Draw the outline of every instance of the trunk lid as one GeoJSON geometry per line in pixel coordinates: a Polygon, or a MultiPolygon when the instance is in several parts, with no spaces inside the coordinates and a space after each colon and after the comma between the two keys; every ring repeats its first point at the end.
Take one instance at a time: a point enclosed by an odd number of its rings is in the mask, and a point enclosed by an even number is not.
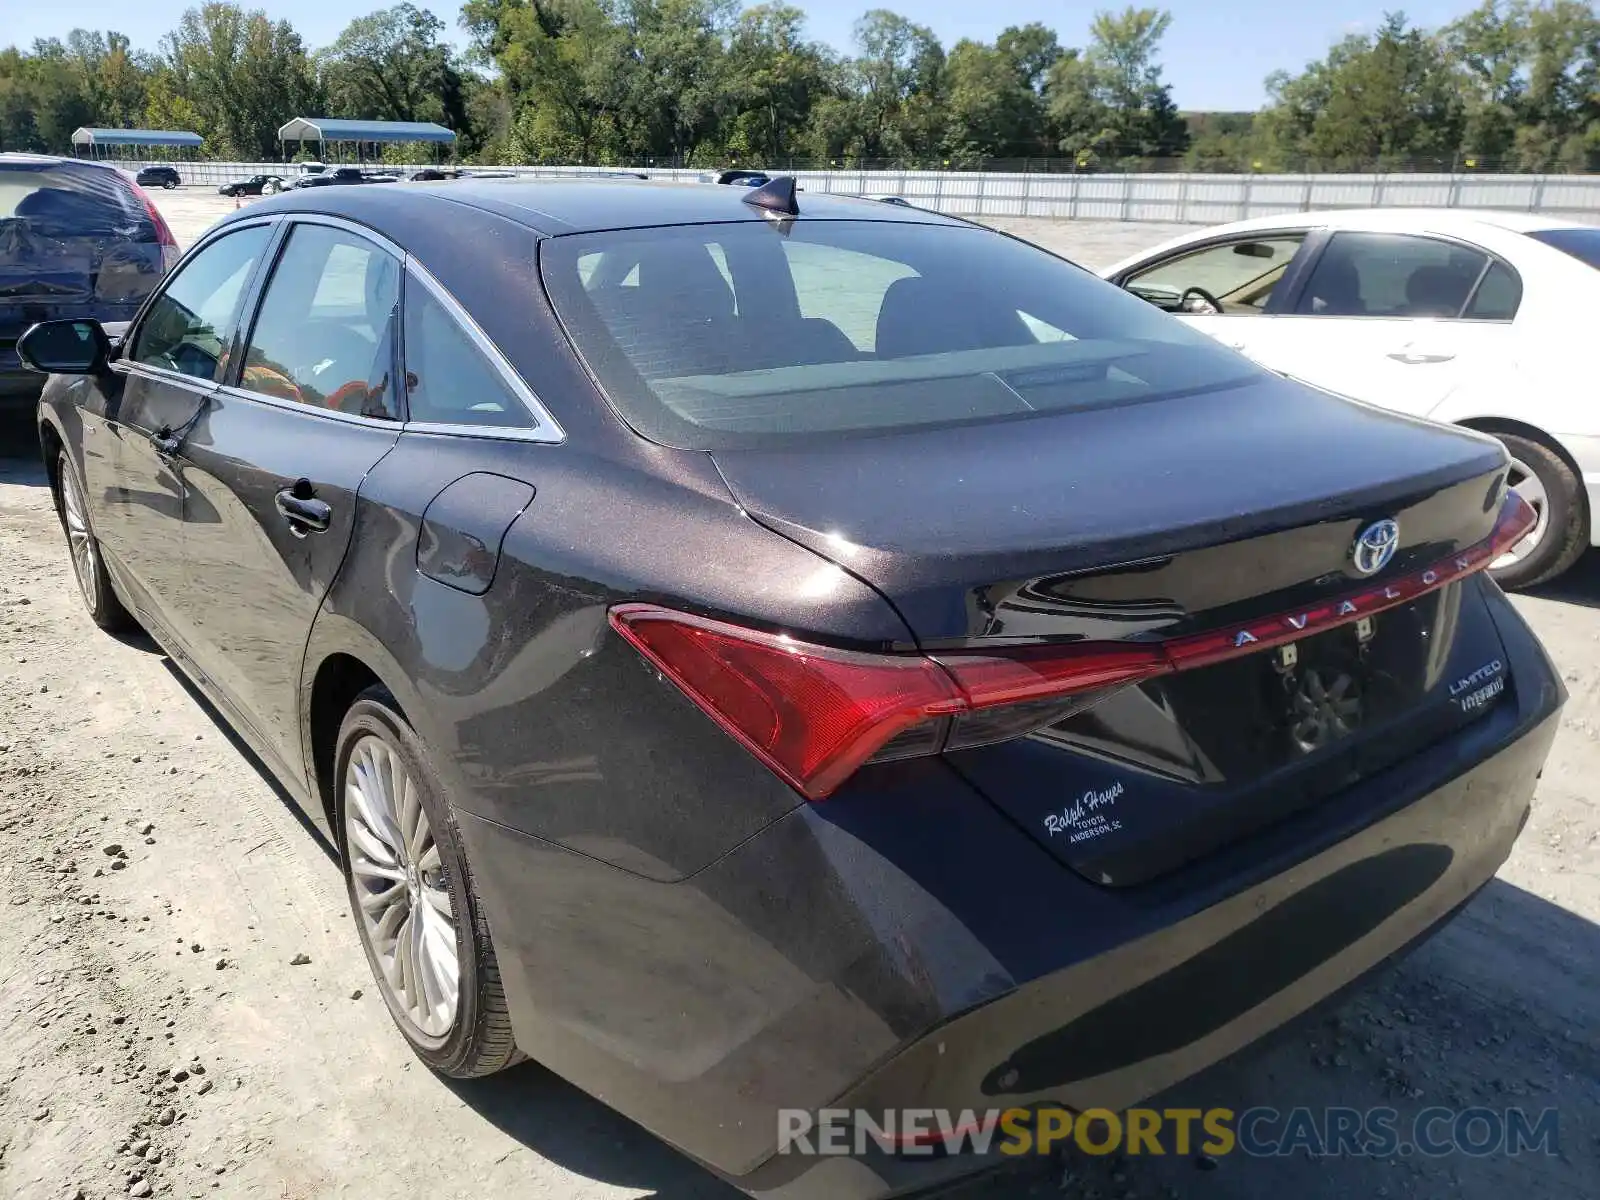
{"type": "Polygon", "coordinates": [[[1141,883],[1344,788],[1483,714],[1505,682],[1499,640],[1473,582],[1382,596],[1382,588],[1418,579],[1491,535],[1504,491],[1505,451],[1493,440],[1339,399],[1265,374],[1236,387],[1155,402],[773,451],[714,451],[714,460],[750,517],[823,555],[878,589],[901,612],[921,649],[932,654],[1027,643],[1115,642],[1249,636],[1227,659],[1102,693],[1025,737],[946,754],[951,763],[1067,864],[1103,884],[1141,883]],[[1366,575],[1352,559],[1358,534],[1385,520],[1399,525],[1392,560],[1366,575]],[[1313,614],[1284,646],[1262,626],[1313,614]],[[1358,607],[1328,620],[1335,607],[1359,595],[1358,607]]]}

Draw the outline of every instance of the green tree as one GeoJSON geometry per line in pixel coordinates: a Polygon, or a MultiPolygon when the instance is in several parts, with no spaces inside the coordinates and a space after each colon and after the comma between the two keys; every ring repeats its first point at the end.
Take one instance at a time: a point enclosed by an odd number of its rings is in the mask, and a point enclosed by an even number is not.
{"type": "Polygon", "coordinates": [[[953,165],[974,166],[989,158],[1020,157],[1037,152],[1043,117],[1042,101],[1030,86],[1029,76],[1016,60],[1000,48],[965,39],[952,48],[944,69],[945,153],[953,165]]]}
{"type": "Polygon", "coordinates": [[[1014,26],[1003,29],[996,41],[996,48],[1010,60],[1031,91],[1041,96],[1050,71],[1063,52],[1055,32],[1042,24],[1035,22],[1020,27],[1014,26]]]}
{"type": "Polygon", "coordinates": [[[352,20],[332,44],[315,56],[331,107],[338,116],[410,122],[446,120],[447,93],[461,90],[460,78],[451,62],[449,48],[438,41],[445,24],[432,13],[407,2],[352,20]]]}
{"type": "Polygon", "coordinates": [[[1464,106],[1440,39],[1408,25],[1403,14],[1389,14],[1375,36],[1351,35],[1336,45],[1325,59],[1293,78],[1281,71],[1268,79],[1269,104],[1256,123],[1262,140],[1262,154],[1269,166],[1342,170],[1391,169],[1411,162],[1449,167],[1457,155],[1463,126],[1464,106]]]}
{"type": "Polygon", "coordinates": [[[1057,129],[1059,147],[1086,166],[1109,159],[1171,156],[1183,153],[1188,143],[1187,127],[1176,108],[1156,57],[1160,42],[1171,22],[1170,13],[1155,8],[1127,8],[1119,13],[1097,12],[1091,25],[1091,44],[1084,53],[1065,52],[1052,66],[1046,86],[1050,117],[1057,129]]]}
{"type": "Polygon", "coordinates": [[[216,0],[185,12],[177,29],[163,39],[164,56],[179,93],[191,104],[215,154],[234,154],[246,159],[275,158],[280,150],[275,131],[286,121],[298,115],[317,115],[325,101],[301,38],[287,21],[271,21],[263,12],[216,0]]]}
{"type": "Polygon", "coordinates": [[[725,145],[732,156],[776,163],[797,152],[805,135],[806,121],[818,99],[830,93],[830,63],[826,49],[803,38],[804,12],[788,4],[770,3],[747,9],[739,16],[731,38],[726,71],[727,87],[737,102],[725,145]]]}
{"type": "Polygon", "coordinates": [[[856,99],[856,120],[860,154],[868,159],[918,160],[932,157],[941,139],[940,86],[945,60],[943,48],[933,31],[886,9],[872,9],[856,22],[853,37],[860,54],[849,64],[847,76],[856,99]]]}

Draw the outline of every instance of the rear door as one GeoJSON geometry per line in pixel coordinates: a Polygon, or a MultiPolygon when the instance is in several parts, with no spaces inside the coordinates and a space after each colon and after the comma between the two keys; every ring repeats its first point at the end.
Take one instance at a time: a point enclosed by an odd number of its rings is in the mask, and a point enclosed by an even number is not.
{"type": "Polygon", "coordinates": [[[1502,367],[1513,346],[1511,323],[1520,302],[1521,282],[1513,268],[1478,247],[1440,237],[1341,230],[1327,238],[1282,315],[1275,317],[1272,343],[1258,359],[1268,366],[1327,390],[1414,415],[1427,415],[1447,395],[1491,362],[1502,367]]]}
{"type": "Polygon", "coordinates": [[[397,393],[397,319],[402,253],[361,228],[331,219],[306,217],[289,224],[252,320],[241,339],[243,352],[184,443],[190,496],[184,529],[184,554],[196,585],[184,592],[185,616],[197,631],[196,659],[257,735],[256,742],[292,770],[300,763],[298,700],[301,662],[312,621],[349,545],[360,482],[395,445],[400,429],[397,393]]]}
{"type": "Polygon", "coordinates": [[[272,234],[272,224],[264,222],[231,229],[199,247],[168,280],[129,335],[124,352],[112,363],[113,383],[102,390],[103,403],[84,412],[84,473],[95,530],[105,550],[133,586],[130,598],[146,619],[161,623],[185,645],[193,635],[179,616],[181,594],[191,584],[180,549],[186,484],[182,460],[175,447],[215,392],[250,284],[264,259],[272,234]]]}

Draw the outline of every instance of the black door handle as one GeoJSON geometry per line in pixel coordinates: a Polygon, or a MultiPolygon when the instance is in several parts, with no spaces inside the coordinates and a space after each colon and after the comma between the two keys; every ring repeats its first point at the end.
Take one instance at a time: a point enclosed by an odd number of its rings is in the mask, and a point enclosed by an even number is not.
{"type": "Polygon", "coordinates": [[[275,496],[275,507],[288,523],[293,534],[298,537],[303,537],[312,532],[325,532],[330,526],[332,511],[327,503],[312,497],[309,483],[302,479],[292,488],[280,490],[275,496]]]}

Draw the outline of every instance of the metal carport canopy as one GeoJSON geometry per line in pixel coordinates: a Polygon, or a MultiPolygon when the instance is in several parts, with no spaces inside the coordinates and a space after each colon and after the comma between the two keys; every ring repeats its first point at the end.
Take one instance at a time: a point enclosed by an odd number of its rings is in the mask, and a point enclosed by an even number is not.
{"type": "Polygon", "coordinates": [[[71,139],[74,145],[120,145],[179,147],[200,147],[204,140],[199,134],[189,131],[81,127],[73,131],[71,139]]]}
{"type": "Polygon", "coordinates": [[[448,128],[432,122],[406,122],[299,117],[289,121],[278,130],[279,141],[378,142],[433,142],[454,143],[457,135],[448,128]]]}

